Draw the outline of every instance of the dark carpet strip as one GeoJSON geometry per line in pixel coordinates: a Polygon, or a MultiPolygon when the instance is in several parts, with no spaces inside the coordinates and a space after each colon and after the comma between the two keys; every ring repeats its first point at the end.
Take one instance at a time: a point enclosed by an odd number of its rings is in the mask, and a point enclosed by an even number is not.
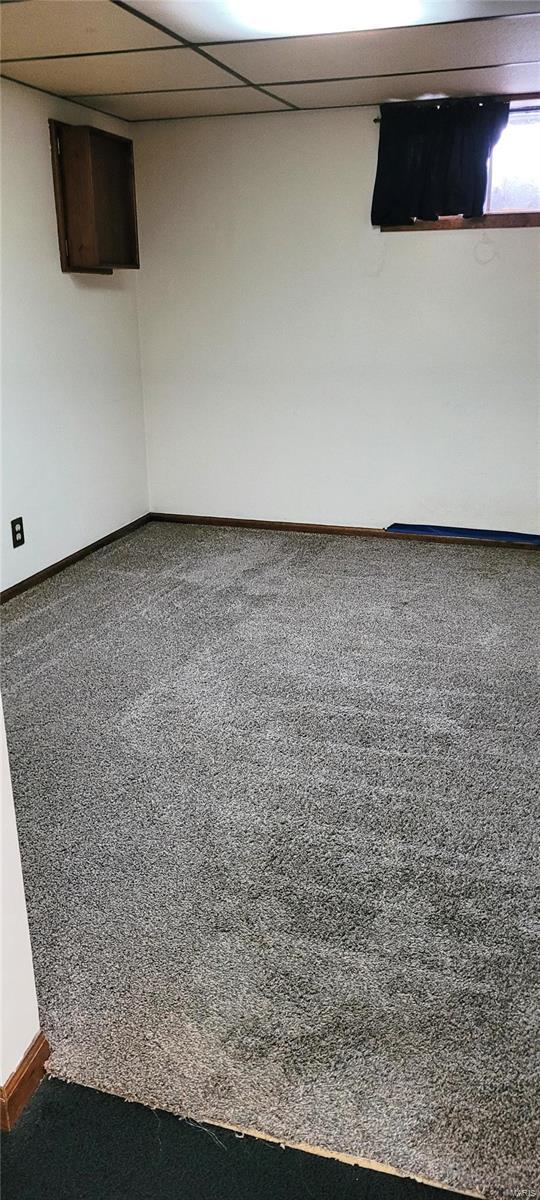
{"type": "Polygon", "coordinates": [[[353,1166],[212,1127],[192,1124],[175,1116],[73,1084],[47,1078],[38,1089],[14,1130],[3,1138],[2,1200],[229,1200],[453,1200],[460,1200],[455,1193],[425,1186],[414,1181],[353,1166]]]}

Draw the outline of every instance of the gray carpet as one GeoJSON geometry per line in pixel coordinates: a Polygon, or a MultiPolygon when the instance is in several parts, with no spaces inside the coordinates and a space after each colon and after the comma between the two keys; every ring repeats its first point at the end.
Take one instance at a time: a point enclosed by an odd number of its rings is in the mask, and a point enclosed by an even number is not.
{"type": "Polygon", "coordinates": [[[534,986],[538,962],[535,723],[538,556],[534,551],[150,524],[4,607],[4,699],[43,1026],[53,1047],[52,1073],[200,1119],[234,1122],[289,1139],[363,1155],[459,1188],[477,1188],[494,1197],[537,1197],[539,1112],[534,986]]]}

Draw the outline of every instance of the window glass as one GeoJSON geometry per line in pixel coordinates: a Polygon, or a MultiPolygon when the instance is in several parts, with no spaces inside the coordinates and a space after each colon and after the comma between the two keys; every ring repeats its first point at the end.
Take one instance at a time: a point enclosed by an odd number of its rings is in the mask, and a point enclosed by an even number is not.
{"type": "Polygon", "coordinates": [[[485,211],[493,213],[513,211],[540,211],[540,108],[530,111],[511,110],[508,123],[493,151],[490,162],[487,197],[485,211]]]}

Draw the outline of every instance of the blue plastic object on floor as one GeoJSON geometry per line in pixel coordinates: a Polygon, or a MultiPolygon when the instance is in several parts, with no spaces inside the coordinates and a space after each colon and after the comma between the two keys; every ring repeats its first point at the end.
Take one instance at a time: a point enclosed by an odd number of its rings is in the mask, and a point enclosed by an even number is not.
{"type": "Polygon", "coordinates": [[[406,533],[468,539],[472,540],[477,539],[489,541],[505,542],[540,547],[540,535],[505,531],[441,526],[435,525],[421,525],[394,523],[385,528],[387,532],[406,533]]]}

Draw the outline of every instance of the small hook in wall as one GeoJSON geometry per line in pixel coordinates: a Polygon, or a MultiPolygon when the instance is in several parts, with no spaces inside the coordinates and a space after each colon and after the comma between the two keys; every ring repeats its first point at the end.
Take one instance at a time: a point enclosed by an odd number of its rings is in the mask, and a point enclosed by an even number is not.
{"type": "Polygon", "coordinates": [[[476,244],[473,251],[476,261],[482,266],[487,265],[499,257],[499,252],[493,239],[489,237],[488,233],[484,230],[480,239],[476,244]]]}

